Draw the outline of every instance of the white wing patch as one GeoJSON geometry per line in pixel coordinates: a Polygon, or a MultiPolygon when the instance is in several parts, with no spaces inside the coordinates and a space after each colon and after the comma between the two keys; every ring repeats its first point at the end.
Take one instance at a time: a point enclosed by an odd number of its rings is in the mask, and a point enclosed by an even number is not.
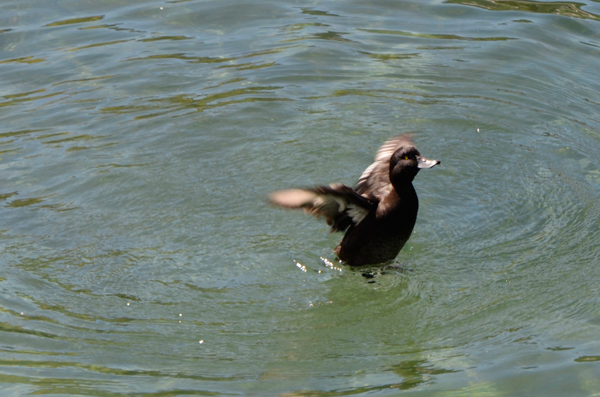
{"type": "Polygon", "coordinates": [[[369,211],[368,210],[364,208],[351,203],[349,203],[347,211],[348,215],[352,218],[354,224],[358,225],[367,215],[369,211]]]}

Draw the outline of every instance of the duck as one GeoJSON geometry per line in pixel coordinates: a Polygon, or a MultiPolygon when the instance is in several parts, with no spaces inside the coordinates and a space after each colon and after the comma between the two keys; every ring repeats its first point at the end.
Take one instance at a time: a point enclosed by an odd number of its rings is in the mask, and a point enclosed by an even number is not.
{"type": "Polygon", "coordinates": [[[269,195],[269,201],[276,206],[291,209],[302,209],[308,214],[325,219],[332,232],[346,232],[334,251],[341,262],[353,267],[369,265],[378,265],[393,261],[411,236],[416,221],[419,206],[418,197],[412,183],[419,170],[432,168],[442,162],[423,157],[415,146],[411,134],[402,134],[386,141],[377,151],[374,162],[363,172],[354,188],[341,183],[305,188],[295,188],[276,191],[269,195]]]}

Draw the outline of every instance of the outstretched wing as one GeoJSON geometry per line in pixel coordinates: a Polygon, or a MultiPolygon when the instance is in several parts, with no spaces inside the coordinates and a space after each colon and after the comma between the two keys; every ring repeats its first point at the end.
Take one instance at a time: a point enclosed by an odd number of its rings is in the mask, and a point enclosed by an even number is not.
{"type": "Polygon", "coordinates": [[[392,188],[389,176],[390,158],[401,146],[414,146],[412,139],[410,134],[402,134],[385,142],[378,150],[374,162],[362,174],[356,186],[357,193],[378,201],[389,192],[392,188]]]}
{"type": "Polygon", "coordinates": [[[277,191],[273,193],[269,196],[271,202],[282,207],[298,209],[301,208],[307,213],[319,217],[325,217],[328,224],[332,227],[332,231],[343,231],[353,224],[357,225],[376,207],[371,201],[360,195],[352,188],[343,184],[330,184],[332,185],[303,189],[292,189],[277,191]]]}

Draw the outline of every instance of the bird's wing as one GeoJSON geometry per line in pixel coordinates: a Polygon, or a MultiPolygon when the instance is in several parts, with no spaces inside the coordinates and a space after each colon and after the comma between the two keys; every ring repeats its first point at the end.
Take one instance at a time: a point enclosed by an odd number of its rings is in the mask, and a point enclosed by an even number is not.
{"type": "Polygon", "coordinates": [[[373,202],[358,194],[349,186],[342,184],[330,184],[332,185],[303,189],[292,189],[277,191],[270,195],[270,201],[275,204],[287,208],[303,209],[307,213],[319,217],[325,217],[328,224],[332,227],[332,231],[343,231],[353,224],[358,225],[370,212],[375,210],[376,206],[373,202]]]}
{"type": "Polygon", "coordinates": [[[369,198],[379,200],[388,193],[392,188],[389,176],[390,158],[401,146],[415,146],[409,134],[402,134],[387,141],[379,148],[375,157],[375,161],[363,172],[356,186],[356,192],[369,198]]]}

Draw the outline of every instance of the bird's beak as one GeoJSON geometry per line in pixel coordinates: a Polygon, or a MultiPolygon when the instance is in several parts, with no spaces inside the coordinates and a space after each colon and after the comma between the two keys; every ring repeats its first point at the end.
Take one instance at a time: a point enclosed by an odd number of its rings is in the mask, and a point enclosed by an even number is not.
{"type": "Polygon", "coordinates": [[[436,160],[432,160],[425,158],[421,156],[417,156],[417,167],[420,169],[426,169],[434,167],[436,165],[440,164],[440,161],[436,160]]]}

